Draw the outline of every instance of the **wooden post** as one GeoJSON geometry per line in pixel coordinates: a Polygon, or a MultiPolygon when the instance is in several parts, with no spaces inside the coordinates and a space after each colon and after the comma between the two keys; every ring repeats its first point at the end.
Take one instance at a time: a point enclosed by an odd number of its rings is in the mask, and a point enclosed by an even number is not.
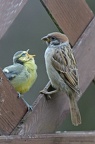
{"type": "Polygon", "coordinates": [[[13,22],[24,6],[27,2],[29,0],[6,0],[8,1],[4,0],[1,0],[0,3],[0,40],[13,22]]]}
{"type": "Polygon", "coordinates": [[[17,94],[14,89],[6,78],[1,69],[0,70],[0,135],[5,134],[10,134],[17,125],[19,122],[23,117],[27,111],[27,107],[26,106],[23,102],[23,100],[18,98],[17,94]]]}
{"type": "MultiPolygon", "coordinates": [[[[17,125],[19,122],[23,117],[27,111],[27,107],[26,106],[23,102],[22,100],[17,98],[17,94],[6,78],[2,72],[1,68],[0,71],[0,135],[9,134],[10,134],[17,125]]],[[[28,1],[26,0],[4,0],[0,1],[0,39],[1,39],[14,20],[19,13],[22,9],[26,3],[28,1]]]]}
{"type": "Polygon", "coordinates": [[[71,0],[73,1],[67,0],[40,0],[50,15],[57,26],[58,26],[59,30],[60,30],[65,33],[68,37],[70,41],[70,42],[73,46],[83,32],[84,30],[92,19],[94,15],[93,14],[91,10],[88,6],[86,2],[84,1],[86,0],[71,0]]]}
{"type": "MultiPolygon", "coordinates": [[[[32,112],[28,112],[22,120],[16,128],[16,126],[20,120],[26,112],[26,107],[22,101],[22,100],[17,98],[17,95],[12,87],[8,82],[2,72],[1,70],[0,73],[0,93],[1,91],[0,99],[0,103],[1,109],[0,118],[2,118],[0,122],[0,133],[3,134],[8,134],[12,132],[12,134],[17,134],[23,137],[15,136],[1,136],[0,139],[0,143],[4,143],[3,144],[11,142],[13,144],[17,143],[20,144],[24,143],[27,144],[31,143],[35,144],[37,143],[41,144],[64,143],[73,143],[76,141],[77,144],[84,143],[95,142],[95,133],[80,133],[82,134],[76,133],[72,133],[70,136],[70,133],[59,134],[49,135],[34,135],[36,132],[36,134],[51,133],[55,132],[58,126],[63,122],[67,115],[69,111],[68,97],[62,92],[57,93],[52,96],[52,99],[47,101],[44,95],[40,94],[34,103],[33,111],[32,112]],[[7,126],[6,124],[6,120],[8,120],[7,126]],[[18,111],[21,112],[19,116],[18,111]],[[81,140],[80,142],[80,138],[81,136],[81,140]],[[16,104],[16,109],[15,107],[16,104]],[[32,135],[33,137],[30,136],[32,135]]],[[[94,77],[95,67],[95,60],[93,59],[95,56],[95,47],[94,49],[95,41],[95,17],[93,20],[93,14],[89,8],[88,7],[84,0],[72,0],[72,3],[69,3],[69,0],[42,0],[43,3],[51,13],[57,24],[60,29],[65,32],[65,33],[69,38],[72,45],[74,45],[77,40],[79,40],[78,41],[74,47],[74,53],[78,64],[80,83],[80,88],[82,93],[84,92],[94,77]],[[69,26],[68,28],[68,24],[70,24],[69,26]],[[70,12],[68,10],[69,8],[70,12]]],[[[52,89],[49,84],[46,87],[46,89],[52,89]]]]}

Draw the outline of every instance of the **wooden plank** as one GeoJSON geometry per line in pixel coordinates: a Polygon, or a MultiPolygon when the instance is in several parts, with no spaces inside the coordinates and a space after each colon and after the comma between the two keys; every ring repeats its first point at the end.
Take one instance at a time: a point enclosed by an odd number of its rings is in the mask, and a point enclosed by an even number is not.
{"type": "Polygon", "coordinates": [[[75,43],[83,32],[84,30],[87,26],[94,16],[91,10],[88,6],[86,2],[84,1],[86,0],[71,0],[73,1],[67,0],[40,0],[52,18],[55,23],[61,31],[62,31],[67,35],[69,39],[71,44],[74,45],[75,43]]]}
{"type": "Polygon", "coordinates": [[[23,101],[22,100],[22,99],[17,98],[17,94],[14,89],[6,78],[1,69],[0,70],[0,135],[9,134],[11,133],[13,129],[14,129],[25,114],[27,112],[27,108],[23,101]]]}
{"type": "Polygon", "coordinates": [[[0,3],[0,40],[13,22],[19,13],[27,2],[29,0],[1,0],[0,3]]]}
{"type": "MultiPolygon", "coordinates": [[[[23,124],[18,125],[17,129],[14,130],[13,134],[24,135],[28,135],[36,133],[50,133],[54,132],[59,125],[63,122],[66,117],[68,113],[69,108],[67,96],[61,92],[58,93],[53,95],[52,98],[52,99],[47,101],[44,96],[45,95],[39,95],[39,96],[35,102],[33,112],[28,113],[27,116],[25,116],[23,124]]],[[[76,44],[74,48],[74,51],[78,66],[79,71],[80,87],[82,93],[85,91],[93,79],[95,74],[95,58],[94,60],[95,54],[95,18],[94,18],[85,31],[80,38],[76,44]]]]}
{"type": "Polygon", "coordinates": [[[34,144],[95,144],[95,132],[63,132],[65,133],[55,134],[49,134],[45,135],[46,134],[29,136],[30,137],[26,136],[28,137],[12,136],[14,135],[8,136],[0,136],[0,144],[10,144],[8,143],[15,144],[31,144],[29,143],[34,144]]]}

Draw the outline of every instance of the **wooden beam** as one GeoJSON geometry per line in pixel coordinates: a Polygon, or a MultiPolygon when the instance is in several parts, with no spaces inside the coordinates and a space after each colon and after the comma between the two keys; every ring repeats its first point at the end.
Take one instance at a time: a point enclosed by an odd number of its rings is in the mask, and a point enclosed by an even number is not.
{"type": "Polygon", "coordinates": [[[55,23],[61,31],[62,31],[67,35],[69,39],[71,44],[74,45],[75,43],[83,32],[84,30],[87,26],[94,16],[91,10],[88,6],[86,2],[84,1],[86,0],[71,0],[73,1],[67,0],[40,0],[52,18],[55,23]]]}
{"type": "Polygon", "coordinates": [[[8,0],[7,1],[5,0],[1,0],[0,3],[0,40],[13,22],[19,13],[27,2],[29,0],[10,0],[12,1],[8,0]]]}
{"type": "MultiPolygon", "coordinates": [[[[68,112],[69,108],[68,99],[66,95],[61,92],[57,93],[52,96],[52,99],[47,101],[44,96],[45,95],[39,95],[37,99],[34,104],[34,107],[33,112],[28,113],[27,116],[25,116],[23,124],[18,125],[17,129],[14,130],[13,134],[24,135],[28,135],[36,133],[50,133],[54,132],[59,125],[63,122],[67,115],[69,111],[68,112]]],[[[74,47],[74,52],[77,62],[79,71],[80,87],[82,93],[85,91],[93,79],[95,74],[95,34],[95,18],[94,18],[82,35],[74,47]]],[[[48,86],[47,87],[48,89],[48,86]]]]}
{"type": "Polygon", "coordinates": [[[34,144],[56,144],[54,143],[59,144],[95,144],[95,132],[63,132],[65,133],[55,134],[45,134],[47,135],[43,134],[30,136],[28,137],[29,136],[24,137],[16,136],[10,135],[12,136],[0,136],[0,144],[10,144],[8,143],[15,144],[31,144],[29,143],[34,144]]]}
{"type": "MultiPolygon", "coordinates": [[[[34,104],[34,107],[33,112],[28,112],[16,129],[13,132],[13,134],[26,135],[28,135],[36,133],[47,133],[54,132],[56,129],[62,122],[66,117],[68,112],[69,112],[69,108],[67,96],[61,92],[56,94],[52,98],[52,99],[47,101],[44,96],[45,95],[39,95],[37,99],[34,104]]],[[[9,134],[13,130],[24,115],[26,113],[27,109],[22,100],[17,98],[17,94],[8,82],[1,71],[0,70],[0,75],[1,79],[0,88],[1,95],[0,96],[0,125],[0,134],[9,134]]],[[[80,76],[80,86],[83,93],[93,79],[93,71],[95,71],[95,69],[93,57],[95,57],[94,43],[95,31],[95,19],[94,19],[89,26],[81,38],[78,42],[75,47],[75,54],[78,64],[80,76]],[[86,64],[89,63],[88,67],[86,64]]],[[[65,20],[66,24],[65,22],[64,28],[69,22],[71,26],[75,25],[76,26],[71,28],[73,29],[73,31],[69,32],[71,29],[66,28],[64,32],[65,32],[69,38],[72,44],[73,45],[79,37],[85,28],[91,20],[93,16],[92,12],[90,10],[86,4],[84,0],[83,2],[83,6],[82,5],[81,6],[79,1],[78,1],[71,0],[74,2],[74,9],[76,5],[76,10],[77,8],[78,2],[79,2],[79,6],[84,7],[85,10],[87,8],[86,12],[82,11],[81,10],[82,13],[80,17],[79,16],[80,19],[77,19],[79,11],[78,10],[77,15],[74,15],[74,13],[71,13],[76,17],[76,21],[75,23],[73,17],[71,21],[67,21],[65,20]],[[82,28],[78,27],[80,24],[83,28],[82,30],[80,29],[82,28]],[[80,31],[76,29],[74,29],[77,26],[80,31]],[[78,21],[79,20],[79,25],[77,25],[78,21]],[[76,34],[75,35],[74,31],[76,32],[76,34]],[[84,18],[82,17],[84,14],[84,18]],[[80,23],[81,20],[81,25],[80,23]]],[[[53,3],[59,2],[60,5],[64,1],[58,0],[52,0],[55,2],[53,3]]],[[[61,28],[60,21],[63,19],[59,19],[58,24],[61,28]]],[[[66,17],[68,17],[68,12],[66,12],[65,16],[66,17]]],[[[68,6],[68,2],[65,10],[67,11],[68,6]]],[[[49,0],[42,0],[47,2],[49,0]]],[[[73,6],[71,10],[73,11],[73,6]]],[[[56,19],[57,21],[57,16],[56,19]]]]}
{"type": "Polygon", "coordinates": [[[17,98],[17,94],[14,89],[6,78],[1,69],[0,70],[0,135],[9,134],[10,134],[17,125],[22,118],[25,114],[27,112],[27,108],[23,101],[22,100],[22,99],[17,98]]]}

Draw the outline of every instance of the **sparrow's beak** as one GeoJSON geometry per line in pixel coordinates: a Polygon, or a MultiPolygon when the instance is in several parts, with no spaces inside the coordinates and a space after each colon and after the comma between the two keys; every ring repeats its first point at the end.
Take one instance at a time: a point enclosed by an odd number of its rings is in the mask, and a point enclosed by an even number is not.
{"type": "Polygon", "coordinates": [[[50,43],[50,39],[46,36],[45,36],[41,38],[41,40],[45,41],[49,43],[50,43]]]}

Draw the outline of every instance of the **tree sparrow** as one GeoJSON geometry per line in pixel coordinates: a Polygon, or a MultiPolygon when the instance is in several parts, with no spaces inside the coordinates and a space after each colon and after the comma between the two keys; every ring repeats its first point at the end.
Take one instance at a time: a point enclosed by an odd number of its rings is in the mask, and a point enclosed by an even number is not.
{"type": "Polygon", "coordinates": [[[45,52],[45,61],[47,74],[50,80],[52,87],[56,88],[55,89],[54,91],[50,91],[50,92],[43,90],[42,93],[49,95],[55,93],[59,91],[65,91],[69,98],[70,111],[71,115],[71,120],[73,124],[73,125],[78,126],[80,123],[81,125],[81,117],[77,103],[76,98],[80,93],[79,87],[79,83],[78,70],[76,65],[76,61],[73,54],[72,50],[69,43],[69,40],[66,35],[63,34],[58,32],[53,32],[42,38],[46,43],[47,44],[47,48],[45,52]]]}

